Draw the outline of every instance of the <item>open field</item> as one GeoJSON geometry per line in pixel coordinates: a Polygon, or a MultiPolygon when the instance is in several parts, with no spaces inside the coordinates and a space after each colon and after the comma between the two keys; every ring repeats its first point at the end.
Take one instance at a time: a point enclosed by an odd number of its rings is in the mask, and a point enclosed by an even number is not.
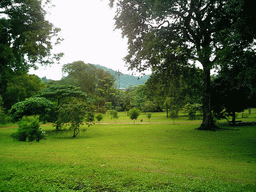
{"type": "MultiPolygon", "coordinates": [[[[229,127],[224,121],[217,124],[222,128],[228,128],[216,132],[200,131],[195,130],[200,124],[201,120],[189,121],[185,117],[176,119],[174,125],[173,120],[165,118],[165,113],[153,113],[150,122],[143,113],[135,125],[128,118],[125,113],[119,113],[119,120],[112,120],[106,115],[102,122],[88,128],[83,126],[88,130],[79,134],[77,138],[72,138],[72,132],[65,130],[56,132],[52,126],[41,126],[47,132],[47,139],[39,142],[23,142],[13,141],[9,134],[16,132],[16,128],[8,128],[0,129],[0,191],[256,191],[256,126],[247,126],[229,127]]],[[[245,121],[255,121],[255,109],[250,117],[241,119],[245,121]]],[[[15,127],[16,125],[9,124],[8,127],[15,127]]]]}

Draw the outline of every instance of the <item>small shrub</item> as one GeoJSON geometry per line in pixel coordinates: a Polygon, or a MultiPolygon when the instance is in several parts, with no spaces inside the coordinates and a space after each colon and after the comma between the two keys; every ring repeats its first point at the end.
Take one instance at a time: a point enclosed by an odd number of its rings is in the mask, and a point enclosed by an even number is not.
{"type": "Polygon", "coordinates": [[[188,111],[188,119],[191,120],[195,120],[196,118],[196,112],[199,111],[199,113],[202,109],[202,105],[200,104],[191,104],[189,103],[185,105],[184,108],[187,113],[188,111]]]}
{"type": "Polygon", "coordinates": [[[135,108],[133,108],[129,110],[129,116],[131,120],[134,120],[134,124],[135,124],[135,120],[137,120],[137,119],[140,114],[140,113],[139,109],[135,108]]]}
{"type": "Polygon", "coordinates": [[[101,113],[97,114],[95,117],[97,120],[98,121],[100,122],[103,118],[103,114],[101,113]]]}
{"type": "Polygon", "coordinates": [[[57,124],[58,123],[62,126],[70,126],[70,129],[73,130],[73,137],[75,137],[79,134],[80,130],[80,126],[84,124],[84,119],[86,114],[86,118],[87,123],[86,123],[89,127],[91,124],[87,122],[91,122],[94,121],[94,115],[91,111],[87,113],[87,104],[78,100],[73,100],[72,103],[64,104],[59,107],[59,111],[57,124]]]}
{"type": "Polygon", "coordinates": [[[90,122],[94,121],[94,113],[92,112],[88,112],[86,116],[86,121],[89,122],[90,122]]]}
{"type": "Polygon", "coordinates": [[[0,125],[4,125],[8,123],[10,120],[10,119],[6,114],[4,111],[4,110],[0,105],[0,125]]]}
{"type": "Polygon", "coordinates": [[[111,119],[118,119],[119,118],[118,113],[116,110],[110,110],[111,119]]]}
{"type": "Polygon", "coordinates": [[[111,117],[111,119],[115,119],[115,120],[119,118],[118,113],[116,110],[110,110],[108,111],[111,117]]]}
{"type": "Polygon", "coordinates": [[[170,112],[170,118],[173,120],[173,124],[175,124],[175,118],[177,118],[178,117],[177,112],[177,111],[172,109],[170,112]]]}
{"type": "Polygon", "coordinates": [[[46,138],[45,137],[45,133],[41,128],[38,121],[36,120],[32,121],[34,122],[29,123],[25,121],[21,121],[17,124],[19,124],[19,128],[18,128],[17,132],[12,134],[11,137],[16,140],[21,141],[26,141],[28,139],[29,142],[36,140],[38,142],[42,139],[46,138]]]}
{"type": "Polygon", "coordinates": [[[147,113],[146,116],[148,119],[149,120],[150,120],[152,115],[150,114],[152,113],[147,113]]]}
{"type": "Polygon", "coordinates": [[[196,110],[193,108],[191,108],[188,113],[188,119],[191,120],[195,120],[196,118],[196,110]]]}

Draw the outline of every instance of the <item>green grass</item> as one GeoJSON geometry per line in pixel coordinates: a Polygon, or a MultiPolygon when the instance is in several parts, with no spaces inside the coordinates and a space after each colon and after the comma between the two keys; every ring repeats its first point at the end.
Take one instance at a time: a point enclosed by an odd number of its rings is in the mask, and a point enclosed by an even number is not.
{"type": "MultiPolygon", "coordinates": [[[[17,128],[10,128],[0,129],[0,191],[256,191],[256,126],[250,126],[228,127],[226,123],[219,123],[220,128],[228,128],[216,132],[198,131],[194,130],[201,124],[196,121],[190,122],[185,119],[177,119],[174,125],[171,119],[166,119],[164,113],[153,113],[149,124],[145,124],[148,120],[141,115],[139,119],[143,118],[143,122],[138,121],[133,126],[133,121],[129,120],[125,113],[119,113],[120,118],[116,122],[105,116],[102,122],[88,128],[86,132],[81,132],[77,138],[72,138],[72,131],[55,132],[53,126],[45,126],[41,127],[47,132],[47,139],[39,142],[23,142],[13,141],[9,134],[16,132],[17,128]]],[[[255,116],[249,117],[255,120],[255,116]]]]}

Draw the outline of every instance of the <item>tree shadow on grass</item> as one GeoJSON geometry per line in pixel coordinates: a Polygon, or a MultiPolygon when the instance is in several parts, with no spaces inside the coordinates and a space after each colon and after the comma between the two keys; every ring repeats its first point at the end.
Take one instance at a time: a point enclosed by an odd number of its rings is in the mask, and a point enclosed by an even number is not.
{"type": "Polygon", "coordinates": [[[77,137],[73,137],[73,130],[64,128],[65,129],[57,130],[51,130],[45,131],[46,133],[46,139],[79,139],[90,138],[92,137],[88,134],[87,133],[87,127],[85,130],[84,128],[80,129],[80,132],[78,136],[77,137]]]}

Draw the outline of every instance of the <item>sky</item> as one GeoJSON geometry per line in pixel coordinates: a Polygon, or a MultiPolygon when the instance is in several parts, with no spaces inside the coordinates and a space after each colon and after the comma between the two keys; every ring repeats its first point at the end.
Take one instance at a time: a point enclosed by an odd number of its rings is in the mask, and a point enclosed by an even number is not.
{"type": "Polygon", "coordinates": [[[61,28],[60,36],[65,39],[61,44],[54,47],[53,53],[63,52],[66,55],[60,60],[60,64],[54,64],[48,67],[40,66],[38,70],[31,69],[28,73],[37,75],[41,78],[45,76],[49,79],[58,80],[62,78],[62,65],[82,60],[86,63],[97,64],[110,68],[114,70],[119,70],[123,73],[128,73],[128,69],[125,65],[123,58],[127,55],[127,40],[122,38],[121,31],[119,30],[114,30],[114,21],[115,9],[112,9],[108,6],[109,0],[74,0],[70,1],[56,0],[50,0],[56,6],[49,9],[46,19],[53,23],[55,27],[61,28]]]}

